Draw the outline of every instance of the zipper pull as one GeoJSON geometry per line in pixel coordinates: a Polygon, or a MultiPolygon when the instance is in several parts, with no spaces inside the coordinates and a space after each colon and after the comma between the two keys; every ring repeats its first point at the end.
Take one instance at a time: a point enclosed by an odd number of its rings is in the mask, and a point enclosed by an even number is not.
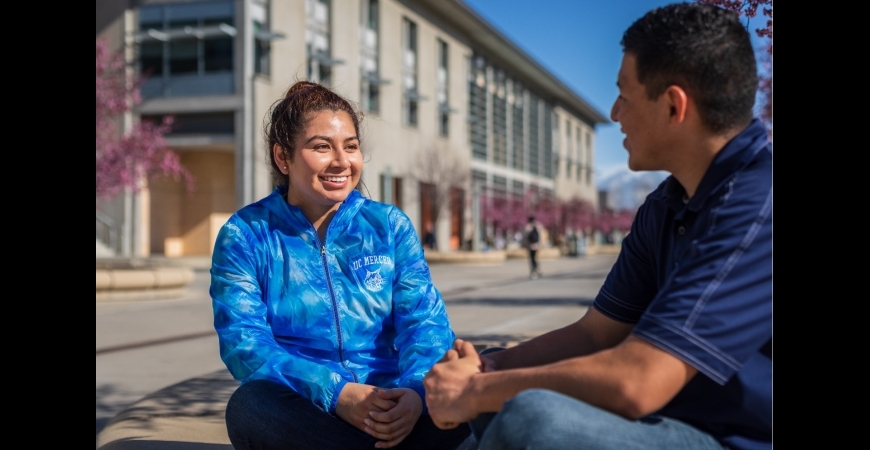
{"type": "Polygon", "coordinates": [[[325,244],[323,245],[322,245],[320,250],[321,256],[325,256],[326,254],[325,244]]]}

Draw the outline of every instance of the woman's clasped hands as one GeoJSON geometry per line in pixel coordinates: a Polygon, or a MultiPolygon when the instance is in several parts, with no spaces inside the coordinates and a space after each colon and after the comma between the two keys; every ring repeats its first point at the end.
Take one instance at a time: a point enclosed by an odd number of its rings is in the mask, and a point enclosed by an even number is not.
{"type": "Polygon", "coordinates": [[[387,389],[359,383],[347,383],[339,395],[336,410],[336,414],[343,420],[370,435],[380,440],[374,447],[381,448],[390,448],[396,446],[410,434],[423,410],[423,402],[419,395],[414,390],[407,388],[397,388],[387,389]]]}

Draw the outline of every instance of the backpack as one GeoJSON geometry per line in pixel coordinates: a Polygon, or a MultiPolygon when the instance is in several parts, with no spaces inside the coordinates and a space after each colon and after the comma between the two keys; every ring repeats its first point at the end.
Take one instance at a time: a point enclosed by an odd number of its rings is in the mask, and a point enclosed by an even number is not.
{"type": "Polygon", "coordinates": [[[531,244],[535,244],[539,242],[539,234],[538,230],[536,226],[533,226],[529,232],[528,237],[528,242],[531,244]]]}

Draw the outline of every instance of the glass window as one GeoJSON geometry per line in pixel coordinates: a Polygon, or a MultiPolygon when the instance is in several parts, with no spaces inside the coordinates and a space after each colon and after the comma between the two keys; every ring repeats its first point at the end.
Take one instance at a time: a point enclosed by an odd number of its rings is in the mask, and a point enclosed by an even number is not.
{"type": "Polygon", "coordinates": [[[361,97],[362,107],[368,111],[379,112],[380,86],[387,83],[380,78],[379,63],[379,41],[378,37],[379,25],[378,0],[362,0],[360,57],[361,65],[361,97]]]}
{"type": "Polygon", "coordinates": [[[504,72],[498,69],[495,73],[495,91],[492,97],[493,112],[492,117],[493,122],[492,126],[493,132],[493,162],[499,165],[507,166],[507,110],[506,81],[504,72]]]}
{"type": "Polygon", "coordinates": [[[189,39],[191,40],[179,40],[170,42],[169,47],[169,64],[170,74],[175,75],[181,74],[198,73],[198,52],[199,44],[197,40],[189,39]]]}
{"type": "Polygon", "coordinates": [[[529,129],[529,145],[528,162],[529,160],[528,172],[537,175],[539,171],[540,141],[539,143],[539,100],[536,96],[532,94],[528,105],[529,129]]]}
{"type": "Polygon", "coordinates": [[[146,76],[153,76],[163,74],[164,54],[164,44],[161,42],[145,42],[140,47],[140,69],[142,74],[146,76]]]}
{"type": "Polygon", "coordinates": [[[512,127],[513,155],[512,164],[515,169],[519,170],[523,170],[525,166],[524,159],[525,155],[524,130],[524,112],[523,108],[524,88],[520,83],[514,82],[513,91],[514,89],[514,100],[512,108],[512,127]]]}
{"type": "Polygon", "coordinates": [[[142,6],[139,10],[139,29],[135,37],[138,44],[139,71],[148,77],[142,91],[144,97],[220,94],[231,94],[234,88],[232,80],[235,27],[233,1],[214,1],[142,6]]]}
{"type": "Polygon", "coordinates": [[[330,48],[330,0],[306,0],[306,46],[308,58],[308,80],[326,85],[331,84],[332,66],[338,62],[332,59],[330,48]]]}
{"type": "Polygon", "coordinates": [[[204,52],[204,70],[206,73],[213,72],[232,71],[233,42],[232,38],[220,38],[216,39],[203,40],[204,52]]]}
{"type": "Polygon", "coordinates": [[[592,182],[593,169],[592,166],[592,157],[593,153],[592,146],[592,134],[587,131],[585,135],[586,149],[586,184],[591,186],[592,182]]]}
{"type": "Polygon", "coordinates": [[[436,93],[438,108],[438,120],[439,134],[442,136],[449,136],[449,115],[451,109],[449,105],[449,82],[448,59],[448,43],[438,38],[437,42],[438,52],[438,65],[436,93]]]}
{"type": "Polygon", "coordinates": [[[256,74],[269,75],[270,73],[270,64],[271,44],[271,40],[257,38],[257,34],[268,30],[268,28],[262,23],[258,21],[253,21],[253,25],[255,37],[254,42],[254,70],[256,74]]]}
{"type": "Polygon", "coordinates": [[[416,126],[418,122],[418,102],[421,98],[418,92],[417,67],[417,27],[416,23],[407,18],[403,18],[403,112],[405,124],[416,126]]]}
{"type": "Polygon", "coordinates": [[[549,102],[544,101],[544,113],[542,127],[543,148],[542,149],[542,175],[547,178],[553,178],[554,174],[553,165],[553,137],[555,132],[553,125],[553,114],[552,107],[549,102]]]}
{"type": "Polygon", "coordinates": [[[381,202],[392,204],[402,210],[402,177],[388,177],[382,173],[380,176],[380,182],[381,202]],[[387,179],[392,180],[387,184],[387,179]]]}
{"type": "Polygon", "coordinates": [[[486,105],[486,67],[485,60],[480,56],[475,56],[469,62],[468,67],[469,71],[468,75],[469,97],[469,117],[468,115],[469,136],[473,158],[477,159],[486,160],[487,154],[487,130],[488,126],[487,122],[486,105]]]}

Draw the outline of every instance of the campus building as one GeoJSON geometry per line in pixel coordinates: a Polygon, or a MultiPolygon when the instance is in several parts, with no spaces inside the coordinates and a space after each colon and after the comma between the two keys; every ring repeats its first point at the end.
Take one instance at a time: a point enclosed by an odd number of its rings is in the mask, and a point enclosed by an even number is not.
{"type": "Polygon", "coordinates": [[[131,65],[149,76],[141,91],[145,100],[137,107],[133,119],[158,119],[171,114],[176,121],[167,142],[195,178],[195,191],[189,194],[181,182],[153,181],[139,194],[124,196],[104,206],[97,219],[122,231],[117,250],[135,256],[208,254],[219,226],[238,208],[264,197],[273,189],[262,130],[269,108],[297,79],[323,83],[357,104],[364,113],[362,136],[366,161],[360,191],[371,198],[398,205],[411,218],[420,234],[431,224],[440,250],[461,249],[475,238],[475,202],[480,193],[582,199],[597,204],[593,168],[596,125],[608,120],[460,0],[97,0],[97,38],[107,38],[111,49],[124,50],[131,65]],[[422,162],[433,158],[458,164],[463,172],[443,202],[436,197],[438,174],[419,170],[422,162]]]}

